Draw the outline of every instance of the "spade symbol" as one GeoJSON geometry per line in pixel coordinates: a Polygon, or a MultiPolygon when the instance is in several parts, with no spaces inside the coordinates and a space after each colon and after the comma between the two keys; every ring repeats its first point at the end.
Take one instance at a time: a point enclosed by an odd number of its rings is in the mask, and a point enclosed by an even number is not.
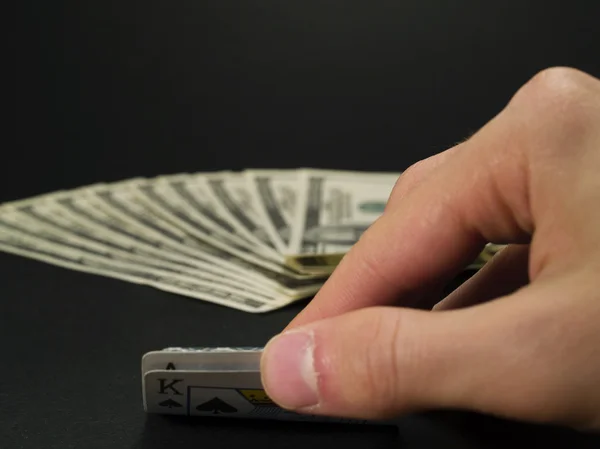
{"type": "Polygon", "coordinates": [[[237,412],[236,408],[226,403],[222,400],[216,397],[206,402],[201,404],[196,407],[197,410],[203,412],[212,412],[213,414],[226,413],[232,413],[237,412]]]}
{"type": "Polygon", "coordinates": [[[174,370],[176,369],[175,366],[172,362],[169,362],[167,365],[166,370],[174,370]]]}
{"type": "Polygon", "coordinates": [[[182,405],[174,400],[172,399],[168,399],[159,403],[159,406],[166,407],[167,407],[170,409],[175,407],[177,408],[182,407],[182,405]]]}

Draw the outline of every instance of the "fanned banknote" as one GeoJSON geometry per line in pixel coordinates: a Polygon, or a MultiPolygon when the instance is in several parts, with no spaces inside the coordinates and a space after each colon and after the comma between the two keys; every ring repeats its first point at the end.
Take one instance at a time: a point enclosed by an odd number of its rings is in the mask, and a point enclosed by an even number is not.
{"type": "MultiPolygon", "coordinates": [[[[100,183],[71,190],[46,193],[39,196],[0,205],[0,251],[77,271],[121,280],[159,289],[181,296],[201,300],[251,313],[268,312],[312,296],[318,291],[344,255],[383,211],[399,173],[374,173],[312,169],[284,170],[253,169],[242,172],[225,171],[166,175],[153,178],[135,178],[112,183],[100,183]]],[[[469,268],[480,268],[503,246],[489,245],[469,268]]]]}

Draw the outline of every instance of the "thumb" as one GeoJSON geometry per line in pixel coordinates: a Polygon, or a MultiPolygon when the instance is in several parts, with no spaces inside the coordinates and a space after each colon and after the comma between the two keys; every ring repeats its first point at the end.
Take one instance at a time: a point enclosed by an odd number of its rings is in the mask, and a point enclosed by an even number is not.
{"type": "Polygon", "coordinates": [[[462,332],[451,311],[433,313],[419,310],[387,307],[371,307],[314,322],[285,332],[271,340],[264,349],[261,367],[265,389],[271,398],[281,406],[298,412],[364,419],[388,418],[397,413],[444,401],[441,380],[448,372],[448,366],[464,349],[462,344],[456,341],[462,332]]]}
{"type": "Polygon", "coordinates": [[[555,300],[557,287],[549,285],[535,292],[528,287],[492,302],[464,309],[435,312],[387,307],[366,308],[300,326],[275,337],[265,347],[261,364],[264,387],[271,398],[282,407],[301,413],[363,419],[388,419],[403,413],[426,409],[450,408],[471,410],[513,418],[547,422],[561,422],[574,417],[566,415],[575,408],[571,401],[585,395],[566,373],[565,366],[589,372],[589,364],[576,346],[567,347],[580,338],[565,339],[563,329],[578,332],[581,317],[574,316],[569,301],[555,300]],[[561,330],[554,325],[557,316],[561,316],[561,330]]]}
{"type": "Polygon", "coordinates": [[[385,417],[423,401],[433,393],[424,388],[427,384],[437,385],[432,377],[443,364],[444,353],[449,347],[441,348],[439,342],[446,341],[452,321],[446,318],[451,312],[433,313],[417,310],[386,307],[372,307],[321,320],[285,332],[271,340],[264,349],[261,368],[265,388],[270,397],[282,407],[300,412],[368,419],[385,417]]]}

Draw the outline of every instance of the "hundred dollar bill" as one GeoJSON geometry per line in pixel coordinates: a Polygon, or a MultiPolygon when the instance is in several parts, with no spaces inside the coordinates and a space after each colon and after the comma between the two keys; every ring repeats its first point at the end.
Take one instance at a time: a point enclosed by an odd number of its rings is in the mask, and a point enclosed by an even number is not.
{"type": "MultiPolygon", "coordinates": [[[[257,268],[260,267],[278,273],[286,274],[287,269],[263,259],[263,255],[258,251],[258,258],[253,255],[255,247],[253,243],[247,242],[240,239],[233,232],[229,235],[220,233],[218,229],[210,225],[210,220],[199,211],[192,208],[191,202],[199,203],[201,200],[194,197],[197,192],[189,192],[185,190],[185,183],[181,181],[179,192],[185,192],[190,193],[190,198],[185,198],[172,188],[173,180],[167,177],[151,179],[137,179],[133,181],[131,187],[135,189],[135,200],[139,200],[143,206],[148,208],[151,212],[179,231],[226,251],[232,255],[253,263],[258,266],[252,270],[264,276],[266,272],[257,268]]],[[[289,282],[280,283],[277,290],[294,297],[305,297],[318,291],[322,283],[314,280],[310,276],[309,283],[296,284],[293,288],[289,282]]],[[[213,212],[213,219],[217,218],[217,214],[213,212]]]]}
{"type": "Polygon", "coordinates": [[[112,247],[124,245],[139,254],[201,269],[209,272],[222,273],[233,278],[237,276],[254,273],[216,257],[199,257],[192,251],[186,251],[187,248],[140,233],[139,229],[113,215],[104,213],[97,203],[99,199],[89,196],[88,189],[81,189],[71,195],[67,192],[47,195],[43,197],[20,201],[3,205],[0,210],[5,211],[15,209],[24,214],[49,226],[77,233],[102,244],[112,247]],[[67,228],[56,221],[63,215],[68,215],[72,221],[77,222],[77,227],[73,226],[67,228]]]}
{"type": "MultiPolygon", "coordinates": [[[[305,287],[311,284],[321,283],[324,276],[297,273],[284,266],[261,258],[254,254],[242,248],[236,248],[216,239],[210,239],[200,240],[179,229],[173,227],[161,216],[153,213],[141,204],[135,191],[129,187],[132,181],[128,181],[107,187],[103,186],[85,190],[85,197],[94,204],[95,208],[129,223],[140,235],[149,235],[175,248],[179,251],[202,260],[206,260],[222,266],[243,269],[248,276],[257,276],[274,280],[286,288],[305,287]]],[[[300,295],[304,297],[307,293],[303,291],[300,295]]]]}
{"type": "Polygon", "coordinates": [[[92,232],[95,239],[99,239],[106,244],[125,246],[148,258],[159,258],[168,262],[217,274],[221,277],[232,278],[260,289],[270,292],[276,292],[296,298],[302,298],[313,295],[323,283],[318,279],[314,278],[303,280],[292,279],[267,270],[261,269],[231,255],[210,247],[200,255],[196,253],[192,255],[181,252],[179,244],[166,241],[142,233],[128,221],[122,220],[117,216],[107,215],[97,207],[92,198],[91,202],[84,196],[69,196],[65,195],[55,200],[73,220],[77,222],[79,226],[86,226],[88,235],[92,232]]]}
{"type": "MultiPolygon", "coordinates": [[[[195,252],[183,250],[179,244],[157,238],[153,236],[139,232],[139,228],[115,215],[103,211],[97,206],[98,199],[84,194],[79,196],[65,196],[54,199],[56,205],[61,208],[61,212],[68,215],[80,228],[85,227],[87,236],[92,235],[96,239],[107,245],[125,245],[143,256],[150,258],[156,258],[180,265],[196,268],[205,271],[219,273],[224,276],[234,278],[254,274],[247,269],[229,263],[225,260],[219,259],[219,263],[209,255],[198,256],[195,252]]],[[[253,284],[254,276],[249,276],[248,282],[253,284]]]]}
{"type": "Polygon", "coordinates": [[[93,188],[81,188],[74,191],[50,194],[1,206],[0,209],[17,208],[22,212],[31,215],[36,219],[54,227],[59,226],[55,221],[61,216],[68,216],[72,223],[68,230],[86,238],[109,247],[127,250],[141,257],[152,260],[157,259],[163,263],[176,264],[178,269],[199,269],[217,276],[237,280],[266,292],[286,295],[298,299],[314,295],[324,281],[315,276],[305,279],[294,279],[253,265],[209,245],[200,252],[178,242],[170,240],[159,233],[143,229],[134,221],[105,209],[100,199],[93,195],[94,188],[103,185],[99,184],[93,188]]]}
{"type": "Polygon", "coordinates": [[[166,248],[171,252],[181,254],[206,263],[213,264],[251,282],[254,280],[274,288],[278,291],[294,297],[305,297],[318,290],[319,286],[323,281],[322,276],[289,276],[287,270],[272,271],[267,267],[256,265],[219,248],[198,240],[190,242],[187,234],[171,229],[158,217],[154,217],[145,210],[143,216],[133,216],[129,213],[135,206],[127,203],[119,205],[119,209],[109,208],[96,194],[95,190],[85,189],[80,202],[88,205],[88,212],[94,211],[110,217],[114,221],[119,222],[118,227],[130,229],[130,233],[166,248]]]}
{"type": "Polygon", "coordinates": [[[264,227],[279,253],[286,253],[290,244],[291,232],[291,225],[293,221],[299,184],[296,170],[254,170],[245,170],[244,175],[247,181],[249,194],[253,196],[253,203],[262,220],[264,227]]]}
{"type": "MultiPolygon", "coordinates": [[[[364,231],[382,214],[392,189],[401,173],[374,173],[346,172],[306,169],[299,172],[304,185],[299,197],[293,231],[292,244],[286,256],[286,264],[299,272],[326,275],[331,274],[347,252],[358,240],[364,231]]],[[[503,245],[487,245],[476,260],[466,268],[470,269],[480,269],[503,245]]]]}
{"type": "Polygon", "coordinates": [[[118,260],[135,265],[138,268],[144,268],[168,273],[176,277],[180,275],[183,280],[200,279],[217,284],[234,287],[238,289],[251,291],[270,297],[277,296],[278,292],[274,288],[269,289],[263,284],[255,283],[244,280],[239,276],[233,276],[208,264],[200,265],[183,263],[165,258],[160,254],[116,241],[104,238],[101,233],[92,228],[71,219],[68,213],[55,203],[46,201],[27,205],[18,205],[0,208],[0,226],[15,232],[20,231],[34,237],[42,238],[47,241],[63,245],[75,250],[96,254],[109,259],[118,260]]]}
{"type": "Polygon", "coordinates": [[[304,268],[300,271],[310,271],[310,267],[321,267],[330,263],[330,258],[323,259],[317,256],[334,254],[333,261],[339,262],[340,256],[348,251],[358,240],[364,231],[382,214],[391,192],[400,173],[378,173],[348,172],[308,169],[299,171],[299,175],[304,185],[300,192],[292,232],[291,242],[286,255],[286,263],[298,269],[298,264],[304,268]]]}
{"type": "Polygon", "coordinates": [[[282,263],[283,258],[276,248],[263,224],[253,197],[248,191],[247,181],[241,173],[226,173],[220,172],[218,173],[204,173],[196,175],[200,182],[205,182],[221,207],[221,212],[230,222],[234,226],[250,240],[260,245],[269,253],[273,260],[282,263]]]}
{"type": "Polygon", "coordinates": [[[328,254],[310,254],[288,255],[285,260],[286,264],[297,271],[313,275],[331,275],[346,253],[330,253],[328,254]]]}
{"type": "Polygon", "coordinates": [[[283,306],[287,300],[281,301],[275,301],[247,292],[241,294],[232,289],[199,280],[186,281],[180,277],[136,267],[132,265],[116,260],[105,258],[98,254],[76,250],[72,250],[65,246],[26,234],[22,231],[7,230],[0,225],[0,247],[3,251],[19,255],[75,270],[149,286],[166,291],[188,297],[202,300],[248,312],[257,313],[274,310],[283,306]]]}
{"type": "Polygon", "coordinates": [[[204,196],[198,190],[193,193],[186,188],[191,176],[187,175],[167,175],[143,180],[139,178],[135,186],[140,192],[146,203],[166,217],[172,224],[185,230],[192,228],[199,228],[206,234],[233,244],[242,246],[260,253],[261,246],[249,241],[230,224],[227,219],[218,213],[218,206],[214,198],[206,191],[204,196]]]}
{"type": "Polygon", "coordinates": [[[280,296],[284,293],[257,283],[250,282],[239,276],[230,276],[222,270],[207,266],[201,270],[196,266],[177,264],[159,257],[151,257],[144,251],[105,239],[86,226],[74,221],[62,210],[52,207],[51,203],[47,204],[37,204],[5,210],[0,213],[0,224],[5,230],[9,229],[13,232],[20,232],[68,247],[72,250],[92,253],[113,260],[117,260],[151,270],[157,270],[181,277],[184,280],[199,279],[244,290],[249,290],[268,297],[280,296]]]}
{"type": "Polygon", "coordinates": [[[237,256],[240,251],[250,255],[255,254],[262,259],[266,258],[261,252],[256,250],[256,245],[241,238],[237,235],[226,231],[222,228],[217,228],[204,216],[190,207],[171,187],[166,179],[137,179],[125,188],[132,189],[133,196],[129,197],[129,201],[137,201],[150,212],[161,219],[168,226],[214,246],[220,247],[237,256]]]}
{"type": "Polygon", "coordinates": [[[246,234],[230,222],[230,218],[217,198],[213,194],[203,177],[186,174],[176,174],[146,180],[146,186],[140,187],[148,197],[152,199],[166,211],[175,213],[176,217],[193,226],[197,226],[199,221],[203,227],[208,227],[217,237],[221,237],[228,241],[232,241],[266,257],[272,256],[272,251],[263,247],[260,243],[247,238],[246,234]],[[176,205],[175,211],[169,208],[171,201],[176,205]]]}
{"type": "MultiPolygon", "coordinates": [[[[198,176],[192,179],[188,174],[184,177],[178,176],[163,177],[165,181],[171,186],[175,196],[170,195],[167,188],[164,199],[178,203],[180,210],[184,210],[186,214],[194,214],[196,219],[201,220],[202,216],[210,216],[218,224],[229,226],[228,231],[233,234],[237,232],[237,228],[230,226],[225,217],[219,215],[219,211],[224,212],[223,208],[213,196],[203,177],[198,176]],[[197,214],[192,213],[195,209],[197,214]]],[[[295,297],[302,298],[313,295],[319,290],[326,276],[322,273],[316,273],[309,276],[298,276],[297,272],[290,273],[286,267],[273,270],[254,264],[251,268],[262,276],[266,277],[286,288],[285,293],[295,297]]],[[[260,246],[251,246],[250,249],[264,257],[271,258],[270,252],[263,252],[264,248],[260,246]]],[[[178,226],[184,230],[189,229],[184,223],[179,222],[178,226]]],[[[279,266],[282,256],[278,255],[275,261],[279,266]]],[[[184,217],[183,221],[188,221],[187,225],[194,225],[189,219],[184,217]]]]}
{"type": "Polygon", "coordinates": [[[90,193],[102,201],[97,204],[103,211],[113,214],[139,227],[141,233],[151,233],[157,238],[166,240],[177,244],[181,249],[197,255],[219,252],[219,257],[225,253],[260,267],[297,279],[309,279],[310,275],[296,273],[280,263],[272,262],[240,246],[237,247],[221,240],[207,236],[200,238],[200,232],[193,236],[186,232],[171,225],[163,216],[148,208],[146,203],[140,199],[139,193],[134,188],[135,179],[104,187],[95,188],[90,193]]]}

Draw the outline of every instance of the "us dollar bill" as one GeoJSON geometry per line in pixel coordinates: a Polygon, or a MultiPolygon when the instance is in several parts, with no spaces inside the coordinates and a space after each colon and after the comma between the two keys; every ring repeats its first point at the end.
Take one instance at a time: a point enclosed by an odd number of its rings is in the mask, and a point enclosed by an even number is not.
{"type": "Polygon", "coordinates": [[[160,218],[169,228],[188,235],[213,246],[220,247],[237,256],[240,251],[249,255],[256,254],[257,258],[265,258],[259,251],[255,251],[256,245],[240,237],[237,233],[214,226],[208,218],[192,208],[171,188],[169,183],[160,179],[137,179],[126,187],[131,190],[131,195],[128,200],[138,202],[156,217],[160,218]]]}
{"type": "Polygon", "coordinates": [[[113,243],[97,237],[85,227],[71,221],[57,209],[48,208],[43,205],[38,204],[20,208],[14,208],[12,212],[4,211],[0,216],[0,227],[6,232],[10,232],[36,240],[59,245],[64,249],[75,251],[93,257],[97,257],[118,262],[139,269],[143,269],[156,274],[169,275],[184,282],[190,282],[201,281],[205,283],[211,283],[226,290],[232,289],[241,293],[257,294],[262,297],[282,299],[282,294],[274,290],[244,282],[238,277],[229,277],[218,271],[201,270],[189,266],[173,264],[159,258],[152,258],[144,257],[144,253],[137,251],[133,248],[113,243]]]}
{"type": "Polygon", "coordinates": [[[295,280],[256,267],[227,254],[209,247],[207,252],[200,253],[192,251],[178,243],[162,237],[159,233],[152,235],[141,230],[135,223],[126,220],[116,214],[108,213],[101,206],[100,200],[89,192],[87,187],[70,192],[58,193],[31,200],[24,200],[0,207],[0,211],[14,209],[52,229],[72,233],[93,243],[124,254],[162,264],[176,270],[191,273],[199,270],[218,279],[225,279],[260,290],[271,295],[277,294],[299,299],[314,295],[324,280],[317,279],[295,280]]]}
{"type": "Polygon", "coordinates": [[[110,186],[101,186],[90,190],[87,194],[94,196],[100,201],[95,205],[107,213],[115,215],[137,227],[142,234],[149,234],[158,239],[169,242],[181,251],[200,258],[210,256],[217,263],[234,263],[240,259],[252,265],[260,267],[294,279],[311,279],[310,275],[298,273],[288,268],[282,263],[274,262],[250,251],[246,248],[230,244],[219,239],[197,233],[192,235],[171,225],[163,215],[148,207],[135,190],[135,184],[138,180],[130,180],[110,186]]]}
{"type": "MultiPolygon", "coordinates": [[[[52,201],[59,205],[72,217],[78,215],[80,219],[84,219],[95,224],[102,236],[102,241],[107,244],[109,234],[118,233],[122,236],[133,240],[137,243],[144,244],[148,247],[163,251],[168,259],[181,262],[186,261],[205,270],[211,271],[211,266],[221,267],[225,272],[231,272],[231,276],[251,274],[254,272],[213,254],[209,251],[202,253],[193,248],[189,248],[177,240],[176,236],[170,239],[166,233],[160,233],[162,229],[158,223],[148,229],[141,228],[136,222],[125,215],[119,215],[117,211],[112,211],[106,208],[104,203],[94,194],[99,187],[95,186],[89,189],[82,189],[77,196],[69,199],[58,195],[45,197],[42,201],[38,200],[20,202],[12,206],[34,218],[47,224],[56,226],[57,211],[47,209],[52,201]]],[[[157,256],[156,251],[152,255],[157,256]]]]}
{"type": "MultiPolygon", "coordinates": [[[[53,192],[0,205],[0,250],[76,270],[124,280],[250,312],[270,311],[315,294],[361,235],[382,214],[399,173],[371,173],[312,169],[290,170],[264,170],[254,169],[239,173],[229,171],[164,175],[153,178],[137,178],[111,183],[99,183],[77,189],[53,192]]],[[[479,269],[505,246],[488,244],[468,269],[479,269]]]]}
{"type": "Polygon", "coordinates": [[[122,280],[143,285],[151,286],[162,290],[192,298],[199,299],[254,313],[275,310],[291,300],[283,298],[280,302],[254,293],[216,284],[199,279],[188,279],[158,270],[154,270],[106,257],[101,254],[49,240],[42,236],[37,236],[22,229],[10,229],[0,224],[0,246],[4,251],[72,269],[122,280]]]}
{"type": "Polygon", "coordinates": [[[330,253],[328,254],[299,254],[286,256],[286,264],[297,271],[313,275],[320,275],[327,276],[331,275],[346,254],[347,253],[330,253]]]}
{"type": "Polygon", "coordinates": [[[262,246],[275,261],[283,263],[283,258],[277,250],[262,221],[253,197],[249,192],[247,181],[241,173],[212,173],[210,174],[199,174],[200,181],[207,184],[213,196],[217,198],[221,208],[221,213],[226,216],[233,225],[250,240],[262,246]]]}
{"type": "Polygon", "coordinates": [[[83,199],[93,208],[129,227],[133,233],[158,242],[173,252],[180,253],[192,258],[218,266],[246,279],[255,279],[284,290],[288,294],[305,296],[308,287],[322,282],[322,276],[316,275],[301,275],[287,269],[281,265],[260,259],[241,248],[237,249],[214,240],[207,239],[203,240],[197,239],[183,231],[169,226],[162,216],[153,214],[137,201],[128,187],[129,181],[126,186],[113,186],[115,195],[110,194],[111,190],[107,189],[103,186],[91,189],[85,189],[83,199]],[[99,189],[104,193],[104,199],[97,194],[99,189]]]}
{"type": "Polygon", "coordinates": [[[185,230],[194,229],[201,229],[203,233],[232,244],[244,247],[252,251],[260,253],[261,246],[249,241],[233,226],[228,222],[226,218],[218,213],[218,205],[208,190],[190,189],[191,180],[189,176],[174,175],[138,180],[134,186],[141,194],[147,205],[162,214],[172,224],[185,230]]]}
{"type": "MultiPolygon", "coordinates": [[[[164,201],[173,202],[177,205],[177,216],[193,226],[197,226],[198,221],[204,226],[209,227],[216,236],[220,236],[229,241],[233,240],[236,244],[244,246],[264,257],[272,256],[272,252],[264,248],[260,243],[248,238],[247,234],[232,220],[231,216],[213,193],[206,181],[205,176],[185,174],[178,174],[149,179],[147,182],[150,187],[146,186],[147,192],[145,192],[150,198],[154,197],[157,203],[162,203],[164,208],[164,201]],[[158,192],[159,198],[155,198],[158,192]],[[183,213],[183,218],[179,215],[183,213]]],[[[214,172],[206,176],[215,176],[214,172]]],[[[217,172],[220,177],[223,172],[217,172]]],[[[165,209],[169,209],[168,204],[165,209]]]]}
{"type": "Polygon", "coordinates": [[[309,296],[318,290],[323,281],[315,277],[308,279],[293,279],[253,265],[224,252],[209,247],[205,253],[180,251],[183,247],[178,243],[150,235],[145,235],[132,223],[122,219],[118,216],[105,213],[97,204],[98,199],[94,197],[87,198],[86,195],[74,195],[64,194],[51,199],[80,227],[85,226],[87,237],[96,239],[110,246],[124,246],[146,258],[158,258],[167,262],[205,271],[219,276],[237,280],[269,292],[276,292],[296,298],[303,298],[309,296]]]}
{"type": "Polygon", "coordinates": [[[45,226],[47,230],[71,234],[80,239],[85,239],[94,245],[118,251],[126,252],[132,256],[172,264],[184,269],[195,269],[235,279],[236,275],[195,258],[171,251],[168,245],[156,240],[142,236],[124,222],[113,217],[103,216],[96,207],[87,203],[82,195],[70,193],[57,193],[38,201],[31,201],[27,200],[3,206],[0,210],[0,217],[7,220],[18,220],[25,227],[26,223],[35,222],[45,226]]]}
{"type": "Polygon", "coordinates": [[[262,220],[265,229],[278,252],[282,254],[286,253],[289,247],[291,238],[291,232],[296,206],[299,184],[296,170],[246,170],[244,174],[247,180],[249,193],[253,198],[253,203],[262,220]]]}
{"type": "Polygon", "coordinates": [[[382,214],[395,183],[401,173],[370,173],[306,169],[298,172],[303,184],[297,204],[290,245],[286,255],[286,262],[291,265],[301,265],[307,270],[325,266],[330,263],[333,255],[333,262],[337,261],[353,246],[368,227],[382,214]]]}

